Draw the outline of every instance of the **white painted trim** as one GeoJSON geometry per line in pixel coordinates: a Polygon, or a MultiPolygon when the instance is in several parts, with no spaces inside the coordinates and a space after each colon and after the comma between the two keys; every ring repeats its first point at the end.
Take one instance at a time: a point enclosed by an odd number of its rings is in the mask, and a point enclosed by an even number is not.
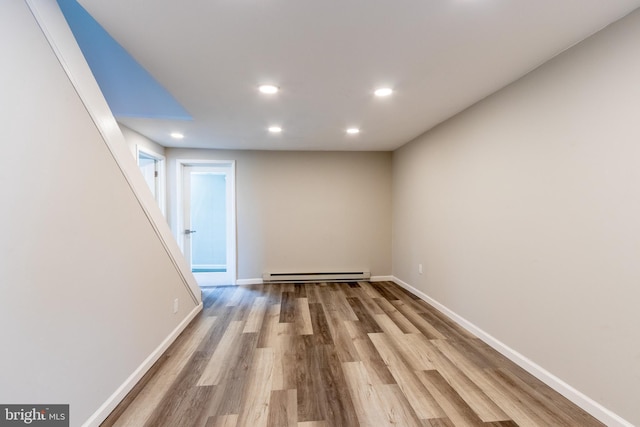
{"type": "Polygon", "coordinates": [[[140,153],[153,158],[158,161],[158,174],[157,181],[158,185],[156,197],[156,200],[164,217],[166,218],[166,160],[165,156],[143,146],[137,144],[135,145],[136,151],[136,162],[140,167],[140,153]]]}
{"type": "Polygon", "coordinates": [[[227,265],[225,264],[193,264],[191,269],[226,269],[227,265]]]}
{"type": "Polygon", "coordinates": [[[450,318],[471,333],[559,393],[609,427],[634,427],[634,425],[603,406],[565,382],[523,355],[505,344],[474,324],[416,288],[394,276],[392,280],[399,285],[418,296],[450,318]]]}
{"type": "Polygon", "coordinates": [[[139,156],[138,156],[140,152],[156,159],[164,161],[167,160],[165,156],[153,150],[143,146],[141,144],[137,144],[135,145],[136,149],[136,158],[137,160],[139,156]]]}
{"type": "Polygon", "coordinates": [[[131,190],[179,275],[194,304],[200,304],[200,290],[184,259],[159,207],[151,192],[141,190],[147,188],[147,184],[138,169],[137,162],[132,156],[121,131],[59,7],[55,1],[45,0],[25,0],[48,42],[101,136],[105,145],[131,190]]]}
{"type": "Polygon", "coordinates": [[[183,159],[176,159],[176,180],[176,195],[174,204],[176,213],[174,224],[174,231],[176,239],[181,250],[184,254],[184,236],[182,233],[184,229],[183,206],[184,201],[183,196],[183,175],[185,166],[207,166],[223,168],[229,168],[225,173],[228,179],[227,196],[229,203],[229,209],[230,213],[229,218],[230,223],[227,232],[227,245],[232,242],[232,250],[227,250],[227,268],[231,278],[230,282],[235,284],[237,277],[237,240],[236,195],[236,160],[230,160],[183,159]]]}
{"type": "Polygon", "coordinates": [[[126,396],[161,356],[184,330],[195,317],[203,308],[203,304],[201,301],[187,316],[163,341],[142,363],[109,398],[105,401],[92,416],[81,425],[87,427],[99,426],[126,396]]]}
{"type": "Polygon", "coordinates": [[[371,282],[392,281],[394,281],[394,276],[371,276],[369,280],[371,282]]]}
{"type": "Polygon", "coordinates": [[[235,282],[236,285],[244,286],[245,285],[255,285],[264,284],[263,279],[259,278],[254,278],[250,279],[237,279],[235,282]]]}

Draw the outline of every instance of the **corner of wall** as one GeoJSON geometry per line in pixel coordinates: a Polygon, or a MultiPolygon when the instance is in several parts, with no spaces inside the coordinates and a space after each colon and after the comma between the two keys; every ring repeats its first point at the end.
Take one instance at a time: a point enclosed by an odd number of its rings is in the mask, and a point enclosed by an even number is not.
{"type": "Polygon", "coordinates": [[[609,427],[634,427],[632,424],[613,412],[576,389],[531,360],[513,349],[476,325],[423,292],[393,275],[392,281],[419,297],[475,336],[519,366],[577,405],[609,427]]]}

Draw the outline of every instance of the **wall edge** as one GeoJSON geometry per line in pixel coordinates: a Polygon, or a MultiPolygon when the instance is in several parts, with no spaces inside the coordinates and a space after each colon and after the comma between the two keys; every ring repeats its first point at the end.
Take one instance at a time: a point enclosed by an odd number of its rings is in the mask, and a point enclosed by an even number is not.
{"type": "Polygon", "coordinates": [[[431,297],[393,275],[393,282],[413,293],[457,323],[466,330],[518,365],[600,421],[610,427],[634,427],[634,425],[573,387],[525,356],[510,347],[457,313],[431,297]]]}
{"type": "Polygon", "coordinates": [[[169,347],[179,336],[196,316],[203,308],[203,304],[201,301],[183,320],[123,383],[116,390],[97,410],[91,417],[82,424],[83,427],[98,427],[127,395],[140,380],[169,347]]]}

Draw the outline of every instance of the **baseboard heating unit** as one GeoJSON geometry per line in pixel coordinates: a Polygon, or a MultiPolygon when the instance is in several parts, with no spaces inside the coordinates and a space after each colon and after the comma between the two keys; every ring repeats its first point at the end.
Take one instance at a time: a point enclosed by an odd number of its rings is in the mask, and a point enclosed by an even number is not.
{"type": "Polygon", "coordinates": [[[354,271],[320,272],[285,272],[281,273],[269,272],[263,274],[263,282],[268,283],[297,282],[345,282],[365,280],[369,280],[370,276],[370,271],[359,271],[354,271]]]}

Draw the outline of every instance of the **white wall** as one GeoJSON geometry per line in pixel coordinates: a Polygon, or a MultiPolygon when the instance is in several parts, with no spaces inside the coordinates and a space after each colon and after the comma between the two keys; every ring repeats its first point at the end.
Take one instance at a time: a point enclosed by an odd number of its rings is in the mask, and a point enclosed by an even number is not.
{"type": "MultiPolygon", "coordinates": [[[[236,160],[237,233],[238,247],[238,280],[261,278],[264,271],[279,271],[333,269],[370,268],[372,275],[389,275],[391,271],[391,154],[387,152],[307,152],[204,150],[167,148],[168,180],[175,185],[176,159],[203,159],[236,160]]],[[[175,229],[176,201],[171,199],[169,221],[175,229]]],[[[175,194],[175,188],[169,188],[169,194],[175,194]]]]}
{"type": "Polygon", "coordinates": [[[640,308],[640,38],[640,12],[636,12],[566,52],[524,78],[393,153],[393,275],[429,295],[588,396],[635,424],[640,426],[640,308]],[[424,263],[424,275],[418,274],[418,263],[424,263]]]}
{"type": "Polygon", "coordinates": [[[164,159],[158,164],[156,164],[156,171],[144,170],[143,175],[148,186],[155,187],[155,192],[154,197],[159,206],[164,214],[167,210],[166,199],[166,193],[167,183],[166,172],[165,147],[120,123],[117,124],[129,150],[135,160],[136,164],[138,163],[138,151],[142,150],[156,158],[160,156],[164,159]],[[159,172],[158,176],[154,178],[151,172],[159,172]],[[145,176],[145,174],[151,174],[151,176],[145,176]]]}
{"type": "MultiPolygon", "coordinates": [[[[129,156],[126,164],[118,164],[91,118],[24,1],[12,0],[0,2],[0,51],[3,61],[0,71],[0,122],[2,126],[3,154],[0,158],[0,221],[3,225],[3,235],[0,241],[0,323],[2,330],[0,361],[0,403],[70,403],[72,426],[80,425],[99,409],[143,362],[195,308],[196,304],[159,235],[162,231],[149,218],[162,216],[142,207],[154,204],[149,193],[148,200],[139,200],[130,184],[143,185],[142,176],[127,180],[124,173],[136,168],[129,156]],[[180,299],[180,309],[175,315],[172,310],[174,297],[180,299]]],[[[102,124],[116,122],[106,115],[102,124]]],[[[47,8],[56,2],[45,2],[47,8]]]]}
{"type": "Polygon", "coordinates": [[[165,148],[161,145],[141,134],[129,128],[121,123],[117,123],[123,135],[129,149],[136,160],[137,160],[137,147],[139,147],[160,155],[165,156],[165,148]]]}

